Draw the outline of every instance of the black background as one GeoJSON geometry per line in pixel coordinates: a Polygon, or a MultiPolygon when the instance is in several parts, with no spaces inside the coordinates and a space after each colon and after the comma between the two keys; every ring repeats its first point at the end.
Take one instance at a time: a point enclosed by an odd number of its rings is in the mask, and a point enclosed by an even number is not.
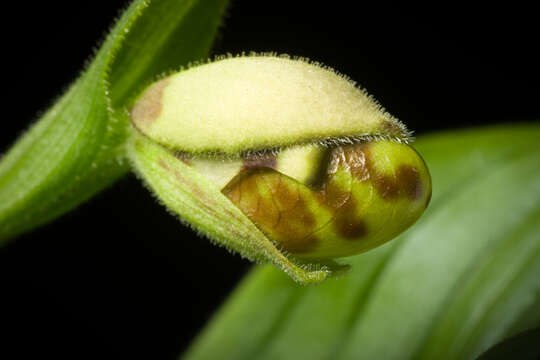
{"type": "MultiPolygon", "coordinates": [[[[251,265],[198,237],[166,212],[131,175],[61,219],[24,236],[0,251],[0,329],[10,333],[0,344],[0,353],[15,350],[9,358],[24,358],[31,355],[79,358],[96,357],[174,359],[186,346],[251,265]]],[[[311,2],[238,0],[232,2],[213,52],[270,51],[308,57],[326,64],[356,80],[419,135],[433,131],[497,123],[528,122],[540,119],[538,56],[538,27],[534,10],[513,2],[502,5],[471,5],[465,2],[438,3],[430,5],[380,2],[311,2]]],[[[111,0],[100,2],[20,2],[3,6],[2,45],[4,95],[0,153],[4,151],[77,75],[125,2],[111,0]]]]}

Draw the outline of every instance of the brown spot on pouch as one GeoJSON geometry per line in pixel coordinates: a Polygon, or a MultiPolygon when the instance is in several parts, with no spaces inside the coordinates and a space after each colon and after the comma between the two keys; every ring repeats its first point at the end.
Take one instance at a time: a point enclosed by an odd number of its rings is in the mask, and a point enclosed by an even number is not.
{"type": "Polygon", "coordinates": [[[418,200],[423,194],[423,188],[418,169],[410,165],[399,165],[394,176],[382,173],[377,168],[370,152],[370,144],[359,144],[355,145],[343,146],[344,159],[348,162],[341,166],[349,166],[352,175],[359,181],[371,181],[374,187],[381,197],[386,200],[392,200],[401,196],[405,196],[412,200],[418,200]]]}
{"type": "Polygon", "coordinates": [[[283,182],[281,176],[271,176],[265,177],[265,181],[273,180],[271,184],[269,184],[270,189],[273,195],[273,200],[278,209],[283,212],[290,211],[296,207],[299,201],[304,201],[304,199],[301,199],[299,194],[298,189],[294,189],[289,185],[283,182]]]}
{"type": "Polygon", "coordinates": [[[325,149],[319,159],[319,165],[317,169],[313,173],[311,177],[305,181],[305,185],[313,189],[320,189],[324,183],[327,177],[331,163],[332,159],[333,149],[325,149]]]}
{"type": "Polygon", "coordinates": [[[367,234],[367,228],[365,223],[356,213],[356,201],[351,196],[348,201],[339,209],[334,219],[335,227],[339,235],[349,240],[356,240],[361,238],[367,234]]]}
{"type": "Polygon", "coordinates": [[[405,196],[412,200],[417,200],[422,197],[423,193],[423,189],[418,170],[414,167],[409,165],[400,165],[396,171],[396,175],[397,183],[401,185],[401,188],[405,196]]]}
{"type": "Polygon", "coordinates": [[[162,110],[162,103],[163,91],[170,81],[169,79],[164,79],[154,84],[149,87],[137,101],[131,110],[130,115],[132,121],[137,128],[151,125],[159,116],[162,110]]]}
{"type": "Polygon", "coordinates": [[[351,193],[342,189],[330,179],[321,190],[314,194],[315,196],[321,204],[323,206],[327,207],[333,214],[333,220],[332,222],[338,234],[345,238],[345,239],[354,240],[358,239],[367,234],[367,229],[364,221],[356,214],[357,202],[351,195],[351,193]]]}
{"type": "Polygon", "coordinates": [[[292,253],[304,253],[312,251],[317,244],[317,238],[306,235],[314,232],[316,223],[315,218],[308,207],[306,201],[294,186],[293,181],[287,182],[280,179],[283,175],[269,168],[248,168],[241,171],[222,191],[239,208],[265,233],[283,249],[292,253]],[[266,185],[272,196],[263,196],[259,190],[266,185]]]}
{"type": "Polygon", "coordinates": [[[377,173],[372,179],[373,184],[380,195],[383,199],[388,200],[394,199],[398,197],[399,193],[399,186],[395,180],[395,178],[391,176],[377,173]]]}

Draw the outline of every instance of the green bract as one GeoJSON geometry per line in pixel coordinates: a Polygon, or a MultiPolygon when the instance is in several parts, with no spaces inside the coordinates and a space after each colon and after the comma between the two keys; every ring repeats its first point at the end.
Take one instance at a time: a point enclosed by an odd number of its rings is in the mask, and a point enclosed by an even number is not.
{"type": "Polygon", "coordinates": [[[212,240],[256,261],[273,263],[302,283],[318,282],[342,268],[331,260],[366,251],[395,237],[418,219],[428,204],[431,194],[431,180],[426,165],[416,151],[409,146],[409,134],[404,125],[383,110],[374,100],[348,80],[329,69],[300,60],[270,56],[253,56],[222,59],[177,73],[155,83],[146,89],[131,108],[131,119],[134,127],[130,150],[131,160],[141,176],[165,204],[212,240]]]}

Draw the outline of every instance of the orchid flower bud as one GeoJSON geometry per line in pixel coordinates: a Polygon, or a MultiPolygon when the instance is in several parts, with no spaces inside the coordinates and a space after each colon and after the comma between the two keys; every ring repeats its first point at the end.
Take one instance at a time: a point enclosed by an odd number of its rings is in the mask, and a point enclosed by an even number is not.
{"type": "Polygon", "coordinates": [[[130,154],[134,167],[160,200],[183,219],[212,240],[255,261],[275,264],[300,283],[316,283],[346,268],[332,259],[354,255],[371,249],[393,239],[416,221],[428,205],[431,194],[431,179],[424,161],[410,145],[410,134],[403,124],[383,110],[373,99],[351,81],[329,69],[300,59],[260,55],[225,58],[173,74],[151,85],[138,98],[130,112],[133,127],[130,154]]]}

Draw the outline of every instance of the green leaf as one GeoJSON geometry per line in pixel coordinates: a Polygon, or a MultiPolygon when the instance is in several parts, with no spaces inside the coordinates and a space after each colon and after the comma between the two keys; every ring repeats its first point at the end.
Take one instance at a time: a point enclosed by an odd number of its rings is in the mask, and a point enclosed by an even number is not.
{"type": "Polygon", "coordinates": [[[200,0],[184,1],[172,0],[150,1],[137,0],[133,2],[118,21],[86,70],[52,108],[27,131],[0,161],[0,245],[19,234],[52,220],[73,208],[113,182],[128,170],[124,146],[128,122],[125,108],[133,97],[151,80],[163,72],[202,58],[206,57],[226,4],[226,0],[204,1],[200,0]]]}
{"type": "Polygon", "coordinates": [[[188,359],[473,359],[507,337],[540,326],[540,181],[540,125],[522,126],[514,125],[445,133],[423,137],[414,145],[427,161],[433,177],[433,200],[426,213],[414,227],[397,239],[365,254],[349,258],[353,270],[341,279],[331,280],[317,286],[304,287],[294,284],[286,275],[270,267],[258,267],[247,276],[184,355],[188,359]]]}

